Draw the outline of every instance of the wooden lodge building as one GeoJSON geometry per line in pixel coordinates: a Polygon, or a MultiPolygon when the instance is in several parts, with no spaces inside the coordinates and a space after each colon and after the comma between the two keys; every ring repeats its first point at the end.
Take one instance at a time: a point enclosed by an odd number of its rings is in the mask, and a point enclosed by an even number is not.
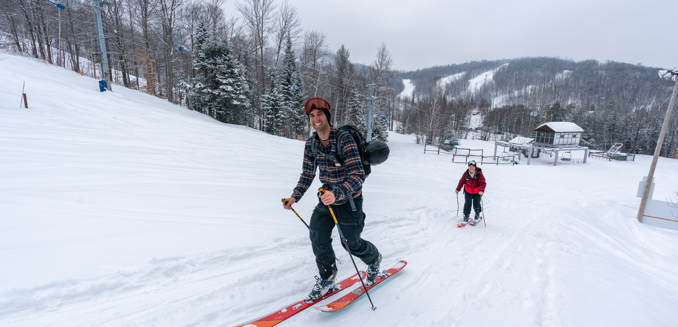
{"type": "Polygon", "coordinates": [[[572,122],[547,122],[535,128],[535,138],[529,143],[519,142],[521,143],[495,141],[495,157],[496,155],[498,146],[509,147],[509,148],[525,150],[525,153],[530,153],[527,157],[529,166],[531,157],[537,158],[541,152],[555,154],[554,165],[555,167],[559,159],[565,161],[571,160],[572,156],[572,151],[584,151],[585,153],[582,162],[585,163],[589,153],[588,147],[579,146],[584,129],[572,122]]]}
{"type": "Polygon", "coordinates": [[[574,123],[568,122],[549,122],[538,126],[535,130],[536,135],[534,141],[535,145],[551,146],[555,147],[568,146],[578,146],[581,140],[581,136],[584,131],[583,129],[574,123]]]}

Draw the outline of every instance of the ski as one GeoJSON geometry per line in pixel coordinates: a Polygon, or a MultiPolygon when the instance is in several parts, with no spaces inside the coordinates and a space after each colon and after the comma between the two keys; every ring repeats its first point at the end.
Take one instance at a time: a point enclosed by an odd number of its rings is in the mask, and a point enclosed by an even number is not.
{"type": "Polygon", "coordinates": [[[470,222],[467,222],[463,220],[460,221],[460,222],[456,224],[457,229],[458,228],[462,228],[468,224],[470,222]]]}
{"type": "MultiPolygon", "coordinates": [[[[355,289],[351,292],[336,300],[329,304],[315,307],[317,309],[324,312],[334,312],[344,308],[364,294],[365,294],[365,290],[362,285],[355,289]]],[[[407,261],[401,260],[395,264],[395,265],[379,274],[372,285],[366,287],[368,291],[380,283],[401,270],[407,265],[407,261]]]]}
{"type": "Polygon", "coordinates": [[[481,222],[482,220],[484,223],[484,218],[482,217],[476,222],[475,220],[471,220],[468,224],[471,226],[475,226],[481,222]]]}
{"type": "Polygon", "coordinates": [[[321,301],[346,289],[356,283],[360,281],[360,278],[365,276],[365,272],[360,271],[361,277],[356,274],[337,283],[337,288],[314,301],[307,303],[303,300],[297,302],[271,314],[254,321],[236,326],[237,327],[267,327],[276,325],[298,313],[321,301]]]}

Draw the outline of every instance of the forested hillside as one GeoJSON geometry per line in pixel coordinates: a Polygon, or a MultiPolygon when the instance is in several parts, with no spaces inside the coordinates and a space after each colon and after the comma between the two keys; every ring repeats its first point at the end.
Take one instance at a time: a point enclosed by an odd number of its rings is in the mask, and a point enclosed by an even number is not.
{"type": "MultiPolygon", "coordinates": [[[[574,122],[585,128],[584,145],[602,150],[617,142],[623,142],[627,152],[646,154],[653,152],[673,83],[657,77],[657,68],[614,62],[576,61],[553,58],[527,58],[471,62],[404,72],[393,71],[393,57],[385,44],[375,48],[375,60],[370,63],[352,63],[350,50],[342,44],[329,44],[322,30],[305,30],[297,8],[289,2],[280,0],[237,0],[235,12],[224,12],[225,0],[112,0],[102,5],[101,14],[114,93],[117,87],[134,88],[207,115],[222,122],[248,126],[275,135],[291,138],[305,138],[311,130],[299,108],[309,97],[323,97],[331,104],[333,125],[354,124],[365,133],[369,99],[373,106],[373,136],[387,140],[387,129],[418,134],[418,141],[437,142],[442,138],[464,137],[469,128],[472,114],[482,114],[484,137],[501,131],[507,137],[518,135],[531,136],[535,127],[543,122],[565,120],[574,122]],[[416,85],[413,94],[399,95],[403,89],[403,78],[416,85]]],[[[100,64],[102,57],[94,22],[95,12],[91,0],[0,0],[0,49],[36,58],[100,79],[103,75],[100,64]]],[[[672,119],[662,156],[674,156],[678,145],[677,113],[672,119]]]]}
{"type": "MultiPolygon", "coordinates": [[[[394,101],[401,81],[393,79],[391,55],[385,44],[375,48],[375,60],[371,63],[353,65],[350,50],[341,44],[329,44],[322,30],[304,30],[297,8],[289,2],[278,0],[237,0],[235,12],[224,12],[225,0],[111,0],[101,5],[101,15],[114,93],[117,87],[134,88],[207,115],[223,122],[248,126],[276,135],[292,138],[304,138],[310,129],[300,115],[300,102],[309,97],[324,97],[331,105],[334,125],[354,124],[365,130],[367,85],[374,84],[373,90],[375,114],[386,119],[376,120],[373,136],[386,140],[388,128],[392,128],[395,116],[394,101]]],[[[101,53],[95,28],[93,2],[89,0],[0,0],[0,48],[43,60],[102,80],[101,53]]]]}
{"type": "MultiPolygon", "coordinates": [[[[518,135],[531,136],[534,128],[541,123],[551,121],[572,121],[583,127],[585,132],[582,142],[587,146],[598,149],[608,148],[612,143],[624,142],[626,151],[645,154],[653,153],[674,83],[669,80],[659,78],[657,68],[614,62],[599,62],[592,60],[578,62],[554,58],[522,58],[511,60],[473,62],[394,74],[398,78],[409,79],[416,87],[404,110],[405,129],[413,132],[428,133],[430,141],[442,135],[445,130],[453,130],[461,134],[468,126],[468,116],[475,111],[484,114],[483,124],[486,134],[501,132],[506,133],[506,138],[518,135]],[[434,126],[430,125],[432,113],[443,119],[434,126]],[[444,78],[455,74],[454,80],[444,78]]],[[[678,144],[678,115],[674,114],[670,123],[662,156],[674,156],[678,144]]]]}

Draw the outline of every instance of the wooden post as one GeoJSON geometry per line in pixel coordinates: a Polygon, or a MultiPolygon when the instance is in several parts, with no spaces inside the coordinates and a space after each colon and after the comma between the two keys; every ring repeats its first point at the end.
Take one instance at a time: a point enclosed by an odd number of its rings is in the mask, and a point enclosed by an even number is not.
{"type": "MultiPolygon", "coordinates": [[[[642,223],[642,218],[644,213],[651,184],[653,180],[653,176],[661,149],[665,135],[666,130],[671,117],[671,113],[678,93],[678,80],[677,78],[663,124],[660,133],[658,141],[652,161],[651,165],[644,188],[639,209],[637,216],[637,220],[642,223]]],[[[678,76],[678,72],[671,72],[672,75],[678,76]]]]}
{"type": "Polygon", "coordinates": [[[23,93],[23,97],[24,103],[26,109],[28,108],[27,99],[26,93],[23,93]]]}

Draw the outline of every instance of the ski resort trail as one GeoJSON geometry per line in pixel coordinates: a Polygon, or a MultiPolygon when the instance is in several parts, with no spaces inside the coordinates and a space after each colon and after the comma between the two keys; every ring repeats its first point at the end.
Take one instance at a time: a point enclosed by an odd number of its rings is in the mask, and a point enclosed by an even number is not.
{"type": "MultiPolygon", "coordinates": [[[[233,326],[261,317],[305,297],[313,285],[316,268],[306,228],[293,213],[283,209],[279,199],[290,195],[301,173],[303,142],[273,136],[242,126],[223,124],[201,114],[134,90],[116,87],[114,92],[98,93],[97,81],[35,60],[0,53],[0,248],[0,326],[233,326]],[[22,83],[26,79],[30,109],[17,108],[22,83]]],[[[309,309],[284,322],[284,326],[671,326],[678,320],[678,232],[639,224],[635,219],[639,201],[636,196],[638,183],[647,172],[651,157],[639,155],[634,162],[560,162],[555,168],[549,155],[516,165],[480,163],[488,182],[483,201],[487,226],[455,228],[457,204],[454,188],[467,166],[452,162],[450,153],[424,152],[414,135],[389,134],[390,158],[371,172],[364,185],[366,225],[363,237],[377,245],[384,257],[383,268],[405,258],[407,267],[369,292],[378,310],[372,311],[365,296],[335,314],[309,309]]],[[[656,173],[655,199],[669,200],[678,184],[678,160],[660,158],[656,173]]],[[[335,232],[333,236],[340,278],[356,273],[335,232]]],[[[307,222],[317,201],[313,190],[321,186],[317,180],[295,209],[307,222]]],[[[462,139],[459,146],[494,153],[494,142],[462,139]]]]}

